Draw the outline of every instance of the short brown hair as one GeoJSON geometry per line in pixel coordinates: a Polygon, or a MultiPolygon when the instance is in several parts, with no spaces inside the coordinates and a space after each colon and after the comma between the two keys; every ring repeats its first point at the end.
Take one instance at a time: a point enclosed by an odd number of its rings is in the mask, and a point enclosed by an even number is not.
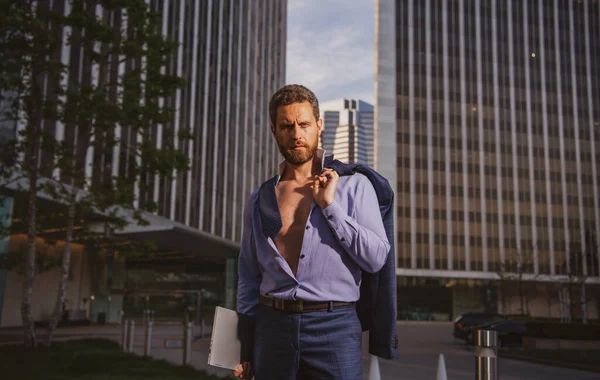
{"type": "Polygon", "coordinates": [[[296,103],[309,102],[312,107],[315,120],[319,120],[319,104],[316,95],[310,90],[304,86],[295,84],[290,84],[279,89],[272,97],[269,106],[269,113],[272,125],[276,125],[276,121],[277,109],[281,106],[285,106],[296,103]]]}

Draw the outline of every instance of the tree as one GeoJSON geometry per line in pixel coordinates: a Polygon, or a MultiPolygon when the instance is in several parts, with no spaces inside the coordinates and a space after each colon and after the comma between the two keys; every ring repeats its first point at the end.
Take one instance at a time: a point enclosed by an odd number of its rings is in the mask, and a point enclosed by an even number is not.
{"type": "MultiPolygon", "coordinates": [[[[139,210],[155,211],[157,206],[146,195],[152,184],[150,180],[156,175],[167,178],[188,169],[189,163],[186,156],[176,148],[191,137],[185,127],[176,132],[168,128],[163,129],[163,144],[159,149],[152,143],[150,132],[154,124],[167,124],[172,120],[173,112],[170,108],[158,105],[157,99],[172,96],[183,84],[183,80],[164,71],[178,44],[164,39],[159,28],[161,16],[151,11],[144,0],[99,1],[73,0],[67,3],[67,11],[60,15],[49,11],[54,27],[62,29],[65,48],[62,52],[82,49],[84,60],[84,70],[81,76],[69,72],[68,62],[60,63],[58,78],[42,71],[52,80],[58,90],[57,100],[52,104],[52,119],[64,126],[64,137],[46,136],[45,147],[53,157],[51,175],[45,177],[41,189],[55,201],[66,206],[66,212],[59,213],[63,228],[65,245],[61,261],[61,276],[53,315],[48,326],[47,345],[51,345],[53,333],[62,314],[70,264],[71,244],[74,238],[74,226],[78,224],[78,240],[88,242],[95,239],[89,231],[87,215],[102,214],[106,230],[122,227],[126,222],[119,210],[131,209],[138,223],[145,223],[139,210]],[[111,156],[115,144],[121,144],[121,156],[109,165],[118,165],[118,170],[102,173],[111,180],[93,182],[88,168],[89,156],[111,156]],[[103,21],[104,12],[112,15],[118,21],[114,27],[103,21]],[[108,64],[119,65],[118,76],[110,75],[108,64]],[[118,137],[126,132],[137,139],[124,142],[118,137]],[[118,98],[116,102],[110,96],[115,93],[118,98]],[[128,176],[119,176],[124,169],[128,176]]],[[[20,139],[16,144],[17,149],[28,148],[29,140],[20,139]]],[[[19,169],[15,164],[11,175],[19,169]]]]}
{"type": "Polygon", "coordinates": [[[536,277],[533,273],[533,250],[522,250],[518,252],[515,260],[510,260],[500,263],[499,270],[495,273],[499,278],[502,289],[501,294],[501,300],[503,307],[503,309],[506,309],[506,301],[505,291],[507,283],[512,282],[517,282],[517,287],[520,303],[520,309],[521,315],[525,315],[528,308],[528,297],[529,293],[525,283],[526,282],[525,275],[532,274],[534,279],[536,277]]]}
{"type": "Polygon", "coordinates": [[[23,285],[21,312],[24,332],[24,343],[26,347],[36,347],[37,343],[34,327],[31,306],[32,289],[35,275],[36,243],[37,232],[36,228],[38,181],[40,174],[39,156],[41,148],[50,141],[42,126],[43,119],[54,117],[56,107],[44,98],[45,78],[54,78],[60,74],[60,64],[50,58],[56,53],[56,42],[49,28],[53,15],[33,0],[16,1],[0,0],[0,90],[1,118],[2,122],[14,121],[17,128],[18,138],[9,142],[2,157],[5,160],[1,166],[4,187],[9,182],[24,178],[25,183],[22,189],[27,195],[27,232],[28,246],[25,263],[25,279],[23,285]]]}
{"type": "MultiPolygon", "coordinates": [[[[586,283],[589,276],[598,276],[598,246],[594,231],[592,227],[587,227],[584,234],[585,240],[585,250],[580,242],[573,238],[569,244],[570,252],[568,259],[565,259],[561,266],[562,271],[567,277],[566,284],[561,287],[560,292],[561,305],[566,312],[562,319],[570,321],[575,312],[576,308],[581,307],[582,322],[587,325],[587,306],[593,298],[590,294],[586,294],[586,283]]],[[[574,238],[576,234],[571,232],[570,236],[574,238]]]]}

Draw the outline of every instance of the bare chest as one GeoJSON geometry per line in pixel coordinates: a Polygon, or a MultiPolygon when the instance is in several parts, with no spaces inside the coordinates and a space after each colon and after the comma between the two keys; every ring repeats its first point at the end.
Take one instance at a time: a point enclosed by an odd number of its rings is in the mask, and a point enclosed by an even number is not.
{"type": "Polygon", "coordinates": [[[277,188],[276,194],[280,212],[282,224],[282,228],[274,242],[279,252],[288,263],[294,274],[296,274],[297,270],[300,253],[304,236],[306,222],[309,216],[312,202],[312,190],[309,185],[302,187],[289,184],[283,184],[277,188]]]}

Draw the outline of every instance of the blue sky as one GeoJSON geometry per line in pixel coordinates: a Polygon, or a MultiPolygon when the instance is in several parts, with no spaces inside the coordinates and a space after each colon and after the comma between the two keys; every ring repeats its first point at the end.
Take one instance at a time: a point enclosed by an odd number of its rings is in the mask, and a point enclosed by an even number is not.
{"type": "Polygon", "coordinates": [[[313,90],[321,102],[343,97],[358,98],[373,104],[374,94],[374,0],[288,0],[288,30],[286,84],[295,83],[304,85],[313,90]]]}

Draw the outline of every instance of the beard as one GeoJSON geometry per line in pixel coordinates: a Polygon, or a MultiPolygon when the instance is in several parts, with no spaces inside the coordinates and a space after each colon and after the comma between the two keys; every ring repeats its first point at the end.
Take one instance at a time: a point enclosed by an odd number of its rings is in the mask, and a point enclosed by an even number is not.
{"type": "Polygon", "coordinates": [[[300,145],[296,144],[289,146],[285,146],[278,142],[278,146],[281,153],[284,157],[287,162],[294,165],[301,165],[313,159],[316,154],[317,148],[318,146],[316,142],[314,145],[304,144],[304,143],[300,145]],[[305,149],[299,150],[295,150],[296,147],[302,147],[305,149]]]}

